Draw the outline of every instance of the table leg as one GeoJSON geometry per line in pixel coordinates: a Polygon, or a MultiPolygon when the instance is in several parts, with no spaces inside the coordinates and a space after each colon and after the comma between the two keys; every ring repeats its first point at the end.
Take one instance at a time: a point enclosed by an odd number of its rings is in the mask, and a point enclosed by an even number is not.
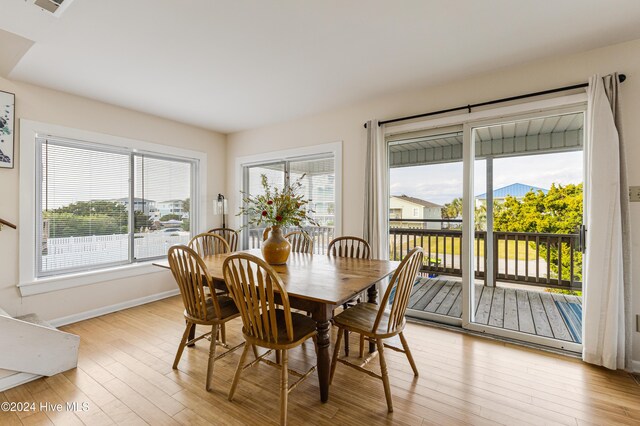
{"type": "Polygon", "coordinates": [[[329,386],[331,362],[330,351],[330,322],[327,320],[317,320],[317,369],[319,381],[320,394],[322,402],[327,402],[329,398],[329,386]]]}
{"type": "MultiPolygon", "coordinates": [[[[377,287],[377,283],[368,288],[367,291],[368,298],[367,302],[370,303],[377,304],[378,289],[377,287]]],[[[372,342],[369,342],[369,353],[372,353],[376,351],[376,344],[372,342]]]]}

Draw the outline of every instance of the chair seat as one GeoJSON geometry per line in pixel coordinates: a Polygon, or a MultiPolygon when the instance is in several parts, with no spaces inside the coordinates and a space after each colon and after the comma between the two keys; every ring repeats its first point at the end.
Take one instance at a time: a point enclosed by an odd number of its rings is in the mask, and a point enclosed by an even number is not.
{"type": "MultiPolygon", "coordinates": [[[[222,320],[239,315],[239,312],[235,303],[231,297],[218,295],[217,297],[220,308],[221,314],[221,318],[217,318],[213,302],[211,298],[206,299],[207,316],[206,321],[211,321],[222,320]]],[[[185,317],[190,318],[186,310],[184,312],[185,317]]]]}
{"type": "Polygon", "coordinates": [[[316,322],[311,318],[299,313],[291,312],[291,316],[293,332],[293,339],[289,340],[287,336],[284,310],[278,309],[275,313],[278,337],[277,343],[270,334],[271,340],[263,339],[259,339],[249,336],[243,326],[243,332],[247,341],[266,348],[280,349],[284,346],[293,347],[303,342],[316,333],[316,322]]]}
{"type": "Polygon", "coordinates": [[[335,325],[357,333],[369,336],[386,337],[398,334],[405,326],[399,327],[393,332],[389,333],[387,330],[389,319],[388,314],[384,313],[376,331],[372,330],[380,308],[377,304],[369,303],[360,303],[345,310],[336,316],[332,320],[335,325]]]}

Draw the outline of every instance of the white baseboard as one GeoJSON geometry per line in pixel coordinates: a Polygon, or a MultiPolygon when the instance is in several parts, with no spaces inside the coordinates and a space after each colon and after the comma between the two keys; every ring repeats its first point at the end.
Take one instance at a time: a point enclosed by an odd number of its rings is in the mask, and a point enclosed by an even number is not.
{"type": "Polygon", "coordinates": [[[18,372],[17,373],[4,377],[0,379],[0,392],[10,389],[37,379],[43,376],[41,376],[28,373],[18,372]]]}
{"type": "Polygon", "coordinates": [[[53,326],[57,328],[58,327],[89,319],[137,306],[171,297],[179,294],[179,289],[176,289],[134,299],[108,306],[102,307],[95,309],[47,321],[53,326]]]}

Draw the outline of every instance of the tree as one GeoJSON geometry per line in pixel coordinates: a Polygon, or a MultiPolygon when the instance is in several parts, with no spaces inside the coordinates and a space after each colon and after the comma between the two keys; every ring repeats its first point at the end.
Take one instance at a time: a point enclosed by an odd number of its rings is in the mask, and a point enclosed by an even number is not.
{"type": "Polygon", "coordinates": [[[116,201],[100,200],[93,201],[81,201],[49,211],[43,212],[43,218],[49,221],[49,238],[79,237],[95,235],[127,234],[129,213],[125,205],[116,201]]]}
{"type": "Polygon", "coordinates": [[[175,220],[181,220],[181,216],[177,214],[166,214],[159,219],[164,222],[164,221],[175,220]]]}
{"type": "MultiPolygon", "coordinates": [[[[129,213],[127,206],[121,202],[104,200],[97,200],[93,201],[81,201],[49,211],[43,212],[43,218],[49,221],[49,237],[54,238],[78,237],[98,235],[124,234],[128,233],[129,213]]],[[[151,225],[149,216],[140,211],[134,211],[134,231],[138,232],[151,225]]]]}
{"type": "MultiPolygon", "coordinates": [[[[548,193],[529,191],[521,201],[508,195],[501,207],[494,214],[494,229],[498,231],[565,234],[575,233],[578,227],[582,224],[583,210],[583,184],[569,184],[564,186],[553,184],[548,193]]],[[[558,275],[558,246],[547,247],[543,242],[534,248],[535,243],[531,243],[533,248],[538,250],[542,258],[546,258],[548,249],[550,249],[550,266],[552,271],[558,275]]],[[[570,280],[570,248],[566,245],[562,245],[562,279],[570,280]]],[[[576,259],[574,266],[574,274],[577,279],[582,280],[582,253],[577,252],[573,254],[576,259]]]]}
{"type": "Polygon", "coordinates": [[[462,217],[462,209],[463,207],[462,198],[454,198],[451,202],[444,205],[441,210],[442,218],[445,219],[458,219],[462,217]]]}
{"type": "Polygon", "coordinates": [[[186,198],[182,203],[182,208],[184,213],[189,213],[190,211],[190,198],[186,198]]]}
{"type": "Polygon", "coordinates": [[[146,228],[152,225],[154,223],[150,220],[150,216],[141,211],[136,210],[135,212],[134,210],[134,227],[136,232],[140,232],[145,228],[146,228]]]}

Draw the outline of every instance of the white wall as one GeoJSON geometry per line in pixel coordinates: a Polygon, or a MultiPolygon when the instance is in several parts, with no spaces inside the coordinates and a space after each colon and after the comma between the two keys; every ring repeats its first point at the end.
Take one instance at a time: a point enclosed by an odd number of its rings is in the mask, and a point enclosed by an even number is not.
{"type": "MultiPolygon", "coordinates": [[[[629,165],[629,185],[640,185],[640,168],[634,166],[634,160],[640,158],[640,41],[640,40],[625,43],[567,56],[552,58],[477,76],[448,84],[384,96],[374,100],[277,125],[228,135],[227,154],[228,164],[235,164],[236,157],[307,145],[319,144],[337,140],[343,140],[344,176],[343,183],[343,233],[361,235],[363,222],[364,162],[365,154],[365,130],[362,124],[369,119],[384,119],[430,111],[584,82],[594,73],[605,74],[617,71],[626,73],[628,79],[623,85],[621,97],[623,116],[623,133],[628,147],[629,165]]],[[[634,304],[636,313],[640,313],[640,203],[633,203],[631,207],[632,237],[634,253],[634,304]]],[[[230,196],[230,212],[237,212],[238,202],[236,175],[232,170],[228,172],[227,191],[230,196]]],[[[640,360],[640,333],[634,333],[634,359],[640,360]]]]}
{"type": "MultiPolygon", "coordinates": [[[[92,285],[26,297],[22,297],[16,285],[18,281],[18,233],[22,226],[18,210],[19,178],[19,119],[26,119],[161,144],[178,146],[187,149],[205,152],[208,157],[208,168],[207,205],[211,206],[218,192],[224,192],[226,170],[225,165],[226,136],[221,134],[68,94],[31,85],[0,78],[0,90],[16,93],[15,169],[0,169],[0,217],[18,224],[18,232],[5,227],[0,234],[0,307],[13,316],[34,312],[44,319],[56,319],[144,297],[177,288],[169,272],[154,273],[150,275],[99,283],[92,285]]],[[[207,213],[207,224],[216,225],[211,209],[207,213]]]]}

